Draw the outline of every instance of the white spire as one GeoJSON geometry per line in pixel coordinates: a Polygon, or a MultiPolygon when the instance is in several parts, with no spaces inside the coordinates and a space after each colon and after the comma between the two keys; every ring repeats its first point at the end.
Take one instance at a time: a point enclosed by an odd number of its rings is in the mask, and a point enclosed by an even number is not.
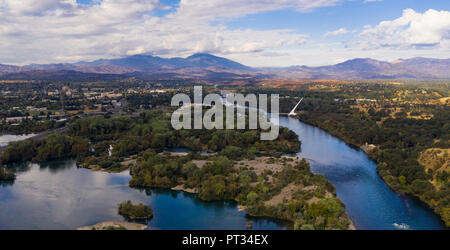
{"type": "Polygon", "coordinates": [[[302,102],[303,98],[303,96],[301,99],[297,104],[288,115],[289,116],[295,116],[296,115],[295,111],[300,103],[302,102]]]}

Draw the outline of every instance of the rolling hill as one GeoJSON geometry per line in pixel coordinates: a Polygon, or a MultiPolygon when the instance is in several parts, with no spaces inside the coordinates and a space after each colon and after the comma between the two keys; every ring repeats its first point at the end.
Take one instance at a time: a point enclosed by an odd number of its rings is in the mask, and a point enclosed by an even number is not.
{"type": "Polygon", "coordinates": [[[214,81],[229,81],[247,79],[270,78],[293,79],[303,79],[307,80],[322,79],[354,80],[361,79],[394,79],[398,78],[421,79],[450,79],[450,59],[442,59],[422,58],[400,59],[393,62],[380,61],[368,58],[357,58],[333,65],[316,67],[300,66],[294,66],[283,68],[253,68],[225,58],[207,54],[195,54],[185,58],[178,57],[172,58],[165,58],[148,55],[137,55],[114,59],[102,59],[90,62],[47,64],[34,64],[23,66],[5,65],[0,63],[0,79],[65,79],[77,79],[106,78],[137,77],[146,79],[173,78],[190,78],[214,81]]]}

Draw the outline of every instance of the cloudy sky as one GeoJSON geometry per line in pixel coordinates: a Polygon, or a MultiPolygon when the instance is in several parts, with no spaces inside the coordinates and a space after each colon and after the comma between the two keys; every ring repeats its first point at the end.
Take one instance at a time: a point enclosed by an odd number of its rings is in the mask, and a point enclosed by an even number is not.
{"type": "Polygon", "coordinates": [[[359,57],[370,57],[375,59],[392,61],[397,59],[420,56],[440,58],[450,58],[450,1],[444,0],[164,0],[0,0],[0,63],[20,65],[34,63],[44,63],[89,61],[101,58],[114,58],[143,53],[164,57],[186,56],[200,52],[223,56],[251,66],[328,65],[359,57]]]}

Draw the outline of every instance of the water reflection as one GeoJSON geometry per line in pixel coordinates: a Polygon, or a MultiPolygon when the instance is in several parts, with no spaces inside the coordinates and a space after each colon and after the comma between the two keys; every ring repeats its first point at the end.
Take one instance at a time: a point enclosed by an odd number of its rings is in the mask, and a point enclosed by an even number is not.
{"type": "Polygon", "coordinates": [[[0,180],[0,187],[6,187],[14,184],[15,180],[0,180]]]}
{"type": "MultiPolygon", "coordinates": [[[[291,225],[285,222],[271,219],[249,217],[237,210],[235,201],[225,201],[203,202],[194,194],[164,189],[134,189],[126,186],[130,179],[129,173],[112,174],[77,168],[73,160],[68,160],[39,164],[19,164],[7,167],[16,173],[17,179],[12,183],[0,183],[0,229],[73,229],[77,227],[91,225],[104,221],[124,221],[124,218],[117,214],[117,204],[130,199],[134,203],[142,203],[152,206],[155,217],[147,222],[151,228],[170,229],[245,229],[248,220],[253,220],[253,229],[283,229],[291,225]]],[[[383,181],[376,172],[376,164],[362,151],[350,147],[343,142],[321,130],[292,118],[280,117],[280,124],[289,128],[298,134],[302,142],[302,152],[297,155],[311,161],[312,172],[322,174],[336,186],[338,197],[346,204],[346,210],[358,229],[444,229],[442,221],[432,211],[416,200],[393,192],[383,181]]]]}
{"type": "Polygon", "coordinates": [[[315,173],[322,174],[336,186],[337,196],[345,203],[347,211],[358,229],[402,229],[397,225],[406,225],[410,229],[441,229],[445,227],[439,217],[417,200],[398,194],[391,190],[376,172],[376,163],[369,158],[363,151],[351,147],[344,142],[332,136],[319,128],[303,123],[296,119],[285,117],[280,117],[280,125],[287,127],[297,133],[302,143],[302,151],[298,155],[309,160],[311,164],[311,170],[315,173]]]}
{"type": "MultiPolygon", "coordinates": [[[[244,212],[238,212],[236,203],[231,201],[209,202],[202,201],[193,194],[165,189],[134,189],[127,186],[131,177],[128,172],[115,174],[100,172],[94,172],[87,169],[77,168],[73,160],[67,160],[36,164],[29,163],[9,166],[17,175],[16,181],[12,183],[0,182],[0,229],[72,229],[83,226],[92,225],[104,221],[125,221],[125,219],[117,213],[117,204],[130,199],[134,203],[142,203],[153,207],[155,217],[147,221],[138,221],[142,223],[148,223],[150,228],[169,229],[246,229],[245,224],[249,219],[244,212]]],[[[251,218],[254,223],[254,229],[282,229],[290,224],[282,221],[261,218],[251,218]]]]}

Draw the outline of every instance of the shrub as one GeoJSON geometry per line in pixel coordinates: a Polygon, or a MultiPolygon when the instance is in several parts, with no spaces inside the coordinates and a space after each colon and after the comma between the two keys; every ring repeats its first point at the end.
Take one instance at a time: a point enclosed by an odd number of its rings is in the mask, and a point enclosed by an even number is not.
{"type": "Polygon", "coordinates": [[[118,205],[118,213],[126,218],[135,220],[138,219],[148,219],[153,217],[153,212],[151,208],[142,204],[142,203],[135,205],[134,206],[130,200],[126,201],[128,202],[123,202],[118,205]]]}

